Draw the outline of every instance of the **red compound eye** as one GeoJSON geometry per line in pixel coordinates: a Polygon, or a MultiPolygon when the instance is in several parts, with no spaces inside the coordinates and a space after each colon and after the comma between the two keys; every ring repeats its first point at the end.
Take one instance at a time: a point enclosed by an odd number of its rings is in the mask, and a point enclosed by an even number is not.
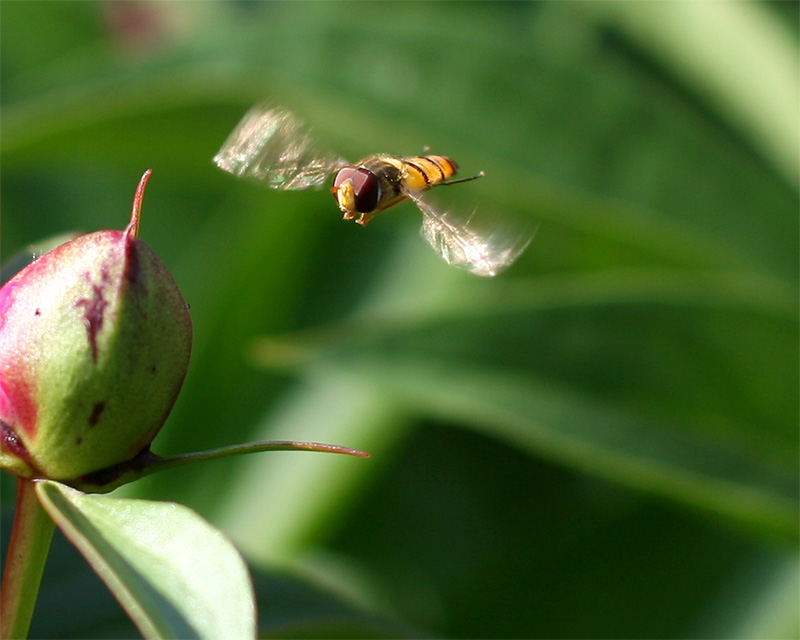
{"type": "Polygon", "coordinates": [[[333,185],[337,189],[341,184],[348,180],[352,180],[356,210],[360,213],[368,213],[373,211],[377,205],[380,195],[380,186],[377,177],[370,171],[361,167],[345,167],[340,170],[335,177],[333,185]]]}

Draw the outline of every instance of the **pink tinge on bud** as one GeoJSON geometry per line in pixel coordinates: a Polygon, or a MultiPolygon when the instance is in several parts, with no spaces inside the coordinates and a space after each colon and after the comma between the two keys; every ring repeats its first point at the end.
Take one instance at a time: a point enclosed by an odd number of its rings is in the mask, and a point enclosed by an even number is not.
{"type": "Polygon", "coordinates": [[[0,461],[2,468],[21,476],[72,479],[129,460],[147,448],[164,422],[176,398],[187,369],[191,344],[191,323],[186,304],[169,272],[154,252],[137,237],[140,208],[148,171],[137,189],[131,221],[125,231],[101,231],[81,236],[52,250],[21,271],[0,290],[0,461]]]}
{"type": "MultiPolygon", "coordinates": [[[[32,435],[36,419],[36,407],[33,401],[30,387],[25,381],[3,375],[0,379],[0,415],[3,421],[0,425],[3,429],[2,437],[5,441],[6,435],[5,430],[6,422],[18,425],[18,428],[32,435]]],[[[0,290],[0,332],[4,332],[4,327],[19,284],[12,281],[0,290]]]]}

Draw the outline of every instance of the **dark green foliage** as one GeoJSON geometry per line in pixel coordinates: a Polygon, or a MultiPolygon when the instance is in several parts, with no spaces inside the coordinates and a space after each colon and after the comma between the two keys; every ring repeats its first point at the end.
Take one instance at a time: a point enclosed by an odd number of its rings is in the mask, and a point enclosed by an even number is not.
{"type": "Polygon", "coordinates": [[[48,235],[76,229],[120,228],[127,219],[132,189],[144,169],[153,168],[140,235],[168,264],[190,306],[196,334],[189,376],[175,410],[153,448],[164,455],[268,437],[312,439],[370,449],[370,461],[296,453],[265,454],[147,478],[126,490],[128,495],[185,502],[231,534],[255,566],[269,570],[276,562],[336,595],[328,602],[273,584],[290,602],[282,613],[266,602],[264,628],[279,637],[430,634],[456,637],[797,637],[798,264],[796,73],[797,29],[786,3],[404,3],[320,2],[137,3],[17,2],[2,7],[3,256],[48,235]],[[234,180],[211,165],[211,158],[247,108],[265,98],[295,110],[330,145],[353,160],[377,152],[416,154],[426,145],[457,160],[465,176],[484,169],[486,178],[445,190],[454,206],[517,216],[540,226],[531,248],[507,274],[487,282],[448,268],[418,238],[419,214],[407,203],[384,213],[365,230],[341,221],[330,193],[276,193],[234,180]],[[725,65],[682,42],[681,21],[707,32],[708,47],[730,55],[725,65]],[[152,39],[129,40],[117,25],[122,11],[147,13],[152,39]],[[359,607],[407,626],[397,628],[353,613],[359,607]],[[789,83],[757,89],[768,67],[789,83]],[[647,11],[671,5],[678,26],[647,11]],[[785,131],[777,113],[796,114],[785,131]],[[750,68],[735,56],[756,51],[750,68]]]}

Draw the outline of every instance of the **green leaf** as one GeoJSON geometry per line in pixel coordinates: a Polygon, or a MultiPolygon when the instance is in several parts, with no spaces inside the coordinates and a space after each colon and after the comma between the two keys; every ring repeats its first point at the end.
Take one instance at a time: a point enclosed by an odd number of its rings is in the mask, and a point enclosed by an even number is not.
{"type": "Polygon", "coordinates": [[[334,585],[316,580],[310,575],[296,576],[273,571],[269,572],[254,570],[254,586],[260,603],[259,612],[259,629],[261,638],[349,638],[424,638],[425,634],[394,619],[378,615],[353,603],[353,599],[338,593],[334,585]]]}
{"type": "Polygon", "coordinates": [[[378,470],[373,462],[387,454],[405,432],[405,424],[385,402],[385,398],[370,388],[359,388],[350,377],[335,376],[329,373],[321,377],[308,376],[286,396],[277,416],[265,416],[262,435],[276,437],[291,433],[298,435],[313,432],[330,440],[356,445],[371,452],[371,460],[354,461],[342,456],[311,456],[301,453],[249,456],[232,475],[228,498],[220,506],[219,524],[236,542],[251,562],[264,566],[279,562],[298,548],[298,543],[324,535],[327,527],[319,525],[322,519],[335,519],[343,514],[346,500],[352,491],[378,470]]]}
{"type": "Polygon", "coordinates": [[[379,366],[373,361],[361,368],[353,368],[353,373],[376,375],[382,382],[425,414],[460,423],[507,442],[529,453],[641,490],[682,502],[705,511],[733,519],[748,528],[783,538],[790,543],[798,538],[798,513],[790,474],[776,476],[743,455],[733,455],[698,436],[689,436],[631,414],[623,408],[609,408],[588,399],[577,392],[567,392],[517,376],[506,377],[465,368],[459,371],[426,363],[395,363],[379,366]]]}
{"type": "Polygon", "coordinates": [[[664,271],[606,278],[566,277],[540,281],[536,288],[510,287],[482,300],[451,307],[449,311],[363,318],[322,331],[299,334],[287,349],[265,339],[255,351],[265,365],[273,353],[305,353],[311,367],[319,366],[328,375],[349,376],[343,387],[367,386],[401,408],[473,428],[532,454],[724,517],[750,530],[792,541],[797,537],[796,403],[791,394],[797,383],[792,361],[781,350],[794,348],[797,328],[789,297],[763,283],[759,297],[740,287],[740,278],[692,278],[664,271]],[[625,348],[619,348],[620,327],[625,330],[625,348]],[[592,327],[591,341],[585,338],[587,323],[592,327]]]}
{"type": "Polygon", "coordinates": [[[775,16],[755,3],[734,2],[730,3],[698,2],[677,4],[601,2],[584,5],[587,11],[593,12],[621,30],[672,68],[726,118],[757,143],[791,182],[797,184],[799,168],[797,126],[797,77],[799,73],[795,34],[775,16]]]}
{"type": "Polygon", "coordinates": [[[189,509],[179,504],[88,495],[52,481],[37,484],[37,491],[44,507],[69,539],[73,542],[106,584],[146,638],[180,638],[239,639],[255,636],[255,616],[252,589],[244,562],[228,540],[189,509]]]}
{"type": "MultiPolygon", "coordinates": [[[[350,571],[337,573],[345,590],[437,637],[790,637],[731,617],[735,609],[756,620],[759,606],[773,622],[783,601],[797,603],[797,580],[754,580],[796,560],[797,538],[784,545],[787,501],[797,505],[797,129],[779,114],[797,114],[798,3],[688,3],[672,11],[645,3],[144,3],[4,3],[2,33],[3,256],[36,238],[72,228],[109,228],[129,211],[128,183],[147,166],[157,172],[142,237],[167,262],[191,307],[196,336],[190,375],[155,449],[164,456],[264,438],[306,438],[362,447],[374,454],[370,461],[290,453],[248,456],[155,475],[122,488],[128,497],[166,498],[188,504],[228,532],[253,561],[312,562],[338,554],[350,571]],[[465,175],[484,169],[486,178],[442,192],[455,209],[522,216],[540,225],[534,243],[509,274],[490,282],[477,281],[442,265],[418,237],[419,213],[402,203],[364,229],[342,222],[329,193],[278,193],[237,182],[209,161],[249,106],[266,98],[294,110],[336,151],[353,160],[375,152],[414,154],[426,146],[455,158],[465,175]],[[295,379],[273,365],[303,355],[307,344],[273,339],[317,328],[311,359],[295,379]],[[249,369],[243,352],[258,335],[271,336],[269,371],[249,369]],[[726,302],[708,272],[724,274],[739,293],[726,302]],[[152,39],[127,40],[129,24],[150,24],[152,39]],[[768,497],[761,518],[738,494],[768,497]],[[145,22],[108,20],[128,11],[144,10],[145,22]],[[730,600],[719,599],[738,580],[730,600]]],[[[319,610],[271,591],[261,603],[306,632],[319,610]]],[[[286,628],[263,626],[279,638],[286,628]]]]}
{"type": "MultiPolygon", "coordinates": [[[[259,602],[258,615],[259,637],[381,638],[385,637],[418,638],[425,637],[421,630],[410,628],[393,619],[378,616],[354,603],[353,599],[327,583],[323,584],[312,576],[300,576],[279,572],[254,569],[252,574],[254,589],[259,602]]],[[[53,539],[29,637],[54,639],[65,638],[98,639],[102,640],[136,638],[137,632],[131,621],[117,604],[108,590],[78,551],[61,533],[57,532],[53,539]],[[69,616],[57,615],[57,611],[70,611],[69,616]]],[[[12,521],[11,510],[0,512],[0,540],[8,542],[12,521]]]]}

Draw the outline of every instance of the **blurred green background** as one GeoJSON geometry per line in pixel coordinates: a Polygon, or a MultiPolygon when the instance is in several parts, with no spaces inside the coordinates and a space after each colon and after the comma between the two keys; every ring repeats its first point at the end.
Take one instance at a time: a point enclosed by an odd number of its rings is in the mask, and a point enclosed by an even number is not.
{"type": "MultiPolygon", "coordinates": [[[[264,637],[798,638],[798,3],[326,2],[2,2],[2,258],[42,238],[67,231],[125,227],[137,179],[152,167],[140,235],[169,265],[191,307],[196,335],[185,389],[153,449],[171,454],[265,438],[325,441],[370,450],[370,460],[305,453],[270,453],[174,471],[125,487],[119,494],[187,503],[231,535],[254,568],[264,637]],[[483,169],[488,177],[446,191],[454,206],[519,216],[538,226],[536,240],[516,266],[495,280],[481,280],[442,264],[418,236],[419,213],[401,204],[364,229],[343,221],[326,191],[278,193],[236,180],[212,166],[211,158],[249,106],[264,99],[292,108],[329,145],[352,160],[377,152],[415,154],[425,146],[456,159],[466,176],[483,169]]],[[[57,538],[32,631],[34,637],[137,637],[70,545],[57,538]]],[[[3,477],[4,510],[11,511],[14,483],[3,477]]]]}

